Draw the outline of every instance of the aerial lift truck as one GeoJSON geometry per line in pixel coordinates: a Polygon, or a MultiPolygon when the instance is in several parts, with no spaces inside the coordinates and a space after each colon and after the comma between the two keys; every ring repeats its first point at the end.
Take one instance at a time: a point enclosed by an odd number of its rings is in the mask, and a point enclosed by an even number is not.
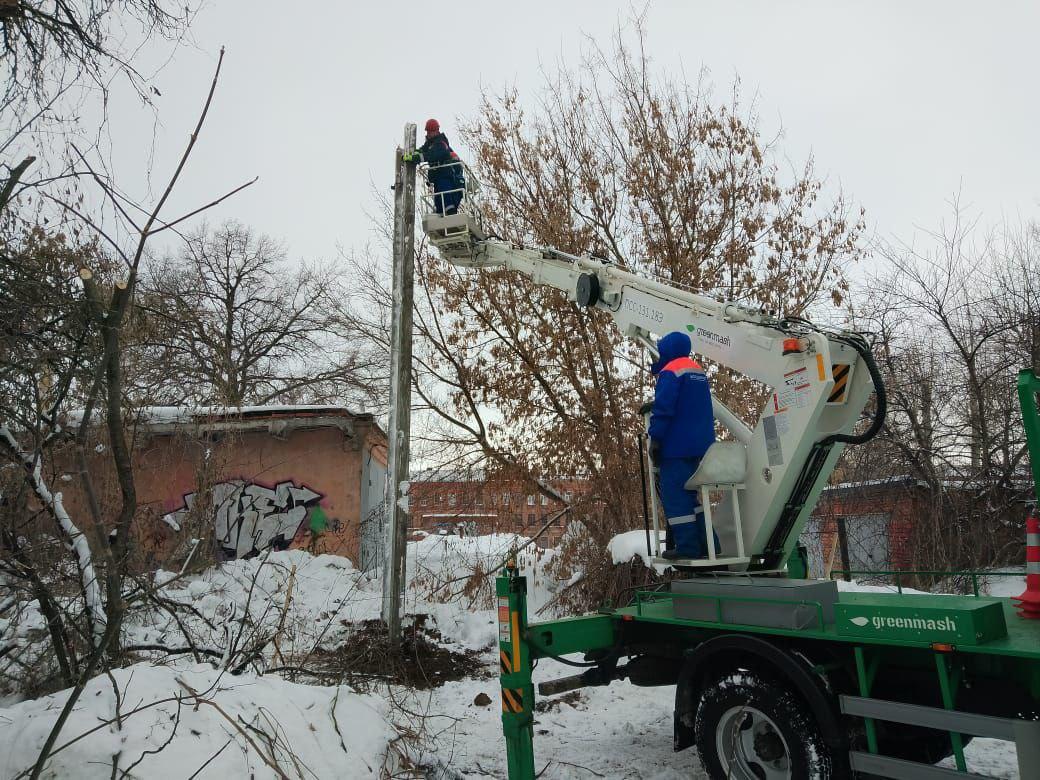
{"type": "MultiPolygon", "coordinates": [[[[525,579],[511,567],[497,581],[502,712],[510,780],[534,779],[532,666],[542,657],[580,668],[580,673],[539,685],[542,696],[624,680],[640,686],[675,686],[674,747],[679,751],[695,745],[706,770],[716,780],[792,780],[867,777],[919,780],[976,777],[967,765],[963,747],[975,736],[1014,741],[1022,780],[1040,780],[1040,619],[1040,596],[1023,594],[1021,616],[1010,599],[971,596],[839,591],[835,581],[809,579],[797,540],[844,447],[869,441],[882,425],[886,404],[883,385],[866,338],[860,333],[819,327],[802,318],[777,316],[742,304],[718,301],[670,282],[639,275],[600,259],[491,238],[483,225],[475,177],[468,174],[466,197],[458,214],[441,215],[427,202],[421,225],[429,241],[446,261],[465,269],[504,269],[565,292],[576,305],[606,311],[623,334],[656,354],[654,337],[674,331],[688,332],[696,354],[760,382],[771,391],[753,426],[715,400],[715,418],[730,436],[712,445],[686,489],[701,491],[708,525],[719,534],[722,552],[703,560],[663,560],[655,501],[654,563],[673,566],[683,575],[659,587],[636,591],[630,604],[589,615],[536,623],[527,622],[525,579]],[[856,432],[873,394],[873,419],[856,432]],[[935,765],[952,754],[953,768],[935,765]]],[[[1024,371],[1019,383],[1037,493],[1040,489],[1040,430],[1035,402],[1040,380],[1024,371]]],[[[1040,538],[1035,538],[1036,552],[1036,584],[1040,587],[1040,538]]]]}

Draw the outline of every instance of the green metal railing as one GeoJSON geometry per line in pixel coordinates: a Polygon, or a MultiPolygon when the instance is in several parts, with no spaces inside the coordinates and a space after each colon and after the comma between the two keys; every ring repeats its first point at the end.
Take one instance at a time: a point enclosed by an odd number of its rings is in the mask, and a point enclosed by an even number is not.
{"type": "Polygon", "coordinates": [[[979,585],[979,578],[1006,576],[1023,577],[1025,572],[1019,571],[954,571],[932,570],[842,570],[836,569],[831,571],[831,579],[835,579],[835,575],[842,576],[847,575],[852,576],[893,577],[898,594],[903,592],[903,585],[902,578],[906,576],[919,576],[940,577],[946,579],[957,577],[970,577],[972,582],[972,589],[974,597],[981,597],[982,595],[979,585]]]}
{"type": "MultiPolygon", "coordinates": [[[[732,626],[756,628],[755,624],[746,624],[726,621],[723,609],[724,603],[750,603],[788,606],[801,606],[812,607],[815,611],[818,622],[816,626],[822,628],[825,624],[823,607],[820,601],[774,599],[738,596],[664,592],[656,591],[636,591],[635,596],[636,616],[643,617],[643,605],[665,601],[673,601],[677,598],[684,599],[692,599],[715,602],[715,615],[717,624],[732,626]]],[[[692,619],[691,622],[709,622],[692,619]]]]}

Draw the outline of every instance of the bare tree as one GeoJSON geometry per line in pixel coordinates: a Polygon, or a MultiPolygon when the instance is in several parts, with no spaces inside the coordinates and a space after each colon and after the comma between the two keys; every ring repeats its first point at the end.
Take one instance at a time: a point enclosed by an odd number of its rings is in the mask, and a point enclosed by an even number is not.
{"type": "MultiPolygon", "coordinates": [[[[219,61],[205,104],[179,162],[154,205],[143,207],[132,202],[83,155],[80,161],[120,218],[119,231],[84,210],[82,202],[68,199],[64,190],[45,194],[62,213],[65,223],[93,236],[85,251],[69,251],[61,237],[4,243],[4,259],[28,252],[47,273],[36,286],[21,276],[15,262],[4,262],[18,284],[13,293],[24,297],[10,302],[17,315],[4,325],[8,352],[15,360],[5,363],[3,381],[30,391],[15,399],[0,417],[0,453],[8,465],[22,474],[11,510],[30,505],[25,496],[29,494],[67,547],[78,579],[87,630],[82,632],[80,656],[72,689],[30,776],[38,778],[67,718],[90,676],[105,660],[118,658],[120,631],[127,609],[123,588],[127,577],[133,542],[130,530],[137,508],[131,449],[125,419],[124,330],[137,288],[139,271],[151,238],[227,198],[246,184],[182,216],[168,221],[161,216],[195,144],[211,105],[220,71],[219,61]],[[73,449],[88,505],[88,525],[72,518],[54,481],[54,451],[59,444],[73,449]],[[117,494],[112,504],[102,504],[84,451],[96,419],[103,421],[100,432],[116,478],[117,494]],[[82,411],[73,428],[64,427],[72,399],[82,400],[82,411]],[[73,277],[69,265],[73,257],[82,263],[73,277]],[[41,257],[44,248],[54,259],[41,257]]],[[[18,533],[3,533],[5,570],[28,578],[36,594],[39,582],[50,588],[53,572],[44,572],[24,555],[18,533]]],[[[76,618],[51,634],[56,653],[65,652],[70,673],[73,669],[68,638],[80,623],[76,618]]],[[[6,490],[3,520],[18,522],[18,516],[9,510],[6,490]]],[[[47,599],[41,596],[41,612],[48,614],[47,599]]]]}
{"type": "Polygon", "coordinates": [[[1015,387],[1018,369],[1036,365],[1040,315],[1036,264],[1038,234],[1035,226],[1005,226],[984,232],[955,199],[950,219],[918,244],[883,244],[879,253],[886,265],[869,279],[864,294],[856,296],[856,312],[862,325],[878,333],[879,362],[885,374],[890,406],[886,426],[875,443],[845,457],[843,480],[910,475],[924,490],[926,507],[913,528],[912,552],[918,568],[941,570],[980,568],[1016,560],[1022,542],[1019,515],[1026,451],[1015,387]]]}
{"type": "Polygon", "coordinates": [[[0,44],[6,81],[0,94],[0,165],[0,216],[8,220],[15,215],[6,209],[11,200],[26,192],[60,181],[78,194],[79,177],[87,173],[71,143],[89,151],[103,142],[98,128],[82,118],[96,113],[104,126],[110,92],[117,76],[147,105],[161,94],[154,83],[156,73],[144,74],[134,64],[145,42],[167,41],[174,46],[180,43],[194,17],[196,4],[149,0],[6,0],[0,4],[0,44]]]}
{"type": "Polygon", "coordinates": [[[347,295],[341,270],[334,265],[290,264],[284,247],[266,235],[257,235],[239,222],[227,222],[214,229],[203,227],[186,238],[182,252],[151,267],[139,305],[151,323],[139,345],[144,383],[143,396],[155,401],[232,405],[345,400],[363,401],[370,395],[380,365],[364,341],[342,337],[336,330],[333,313],[338,301],[347,295]]]}
{"type": "Polygon", "coordinates": [[[103,88],[106,72],[115,67],[141,84],[144,80],[133,66],[133,38],[127,34],[136,25],[142,38],[157,36],[174,39],[183,34],[193,15],[192,6],[160,0],[111,0],[88,2],[80,0],[7,0],[0,5],[4,59],[8,73],[4,102],[24,101],[44,94],[53,87],[53,81],[69,72],[79,79],[87,78],[103,88]]]}

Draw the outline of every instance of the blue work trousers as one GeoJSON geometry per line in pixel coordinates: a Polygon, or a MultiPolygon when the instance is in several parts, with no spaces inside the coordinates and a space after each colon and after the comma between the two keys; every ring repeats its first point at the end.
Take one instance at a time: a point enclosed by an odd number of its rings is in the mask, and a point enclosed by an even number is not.
{"type": "Polygon", "coordinates": [[[434,192],[434,209],[436,213],[444,215],[456,214],[463,196],[462,183],[448,170],[436,172],[439,174],[431,177],[431,182],[434,192]]]}
{"type": "MultiPolygon", "coordinates": [[[[698,468],[701,457],[689,458],[663,458],[659,464],[659,492],[676,550],[685,558],[707,558],[706,531],[703,510],[700,504],[698,491],[685,490],[685,484],[698,468]]],[[[716,553],[720,550],[718,536],[713,533],[716,553]]]]}

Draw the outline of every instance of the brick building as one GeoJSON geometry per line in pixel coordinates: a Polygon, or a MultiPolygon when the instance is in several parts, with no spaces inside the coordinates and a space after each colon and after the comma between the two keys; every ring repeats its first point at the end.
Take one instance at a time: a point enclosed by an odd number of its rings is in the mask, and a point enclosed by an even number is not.
{"type": "Polygon", "coordinates": [[[1016,549],[1024,531],[1024,505],[1031,500],[1032,484],[1026,474],[1010,482],[966,480],[945,480],[938,494],[932,492],[927,483],[907,475],[831,485],[824,489],[804,531],[802,540],[809,549],[812,572],[817,576],[826,576],[831,569],[842,569],[842,527],[850,569],[860,571],[927,569],[928,550],[915,549],[915,544],[922,544],[916,531],[945,534],[947,538],[960,536],[972,548],[969,552],[987,565],[999,565],[1011,550],[1016,549]]]}
{"type": "MultiPolygon", "coordinates": [[[[482,472],[431,470],[413,476],[409,492],[409,505],[411,516],[411,529],[434,533],[473,535],[495,533],[514,533],[530,536],[537,532],[547,520],[562,509],[562,503],[541,493],[529,482],[487,479],[482,472]]],[[[568,502],[575,502],[589,493],[589,481],[574,477],[550,480],[548,484],[568,502]]],[[[569,516],[557,519],[538,540],[540,547],[555,546],[564,532],[569,516]]]]}
{"type": "MultiPolygon", "coordinates": [[[[345,555],[363,569],[378,565],[382,546],[382,524],[386,466],[386,436],[370,414],[358,414],[337,406],[270,406],[235,409],[213,408],[192,409],[157,407],[142,409],[132,423],[133,461],[138,507],[134,522],[145,568],[160,565],[192,537],[212,539],[218,555],[226,559],[250,555],[267,548],[309,547],[313,552],[345,555]]],[[[114,500],[115,482],[108,458],[99,455],[93,467],[103,499],[114,500]]],[[[86,516],[87,509],[77,479],[62,486],[70,511],[86,516]]]]}
{"type": "Polygon", "coordinates": [[[814,576],[827,576],[831,570],[843,568],[839,525],[843,525],[850,568],[857,571],[902,570],[915,568],[910,541],[914,520],[925,515],[926,485],[907,475],[882,479],[835,484],[824,489],[803,533],[803,540],[809,549],[811,566],[814,576]]]}

